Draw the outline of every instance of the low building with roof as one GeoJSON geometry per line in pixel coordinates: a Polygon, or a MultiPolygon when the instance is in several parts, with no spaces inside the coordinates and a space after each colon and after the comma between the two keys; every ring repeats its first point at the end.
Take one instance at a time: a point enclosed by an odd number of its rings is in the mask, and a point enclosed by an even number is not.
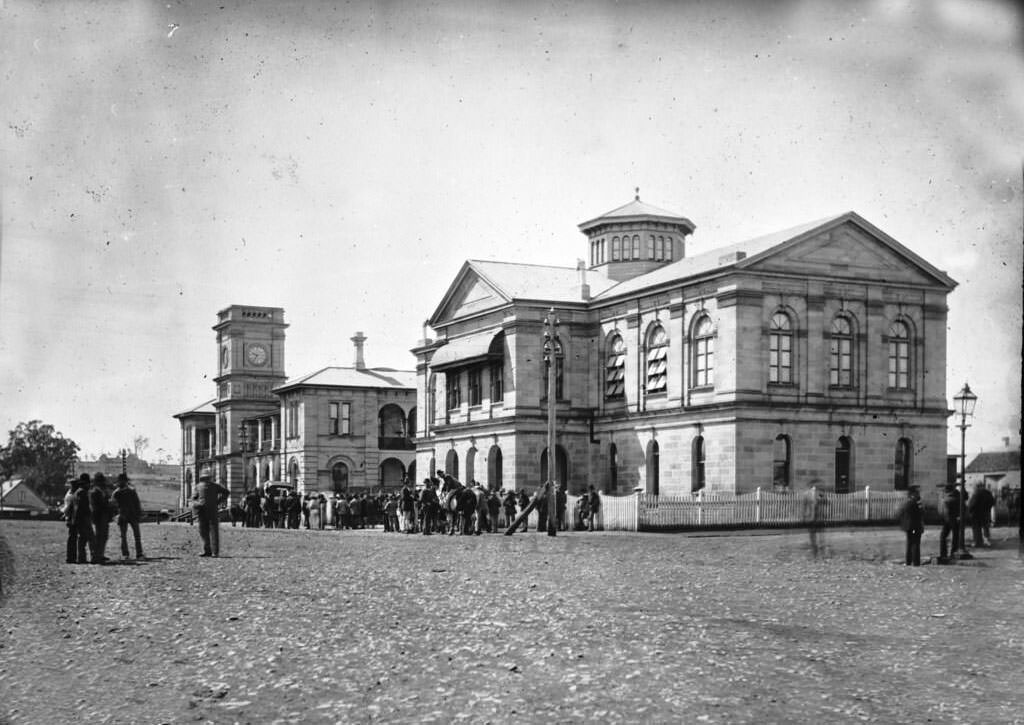
{"type": "Polygon", "coordinates": [[[566,267],[473,260],[464,263],[429,319],[416,348],[418,405],[417,466],[425,475],[439,469],[496,488],[534,488],[546,479],[548,378],[543,351],[546,313],[553,309],[558,321],[556,346],[557,480],[575,494],[592,484],[605,493],[687,494],[703,490],[741,493],[759,489],[790,491],[815,486],[842,493],[866,486],[900,491],[915,483],[931,486],[944,480],[946,427],[946,299],[956,282],[853,211],[735,244],[691,252],[694,224],[682,215],[635,200],[579,225],[590,261],[566,267]]]}
{"type": "Polygon", "coordinates": [[[1020,491],[1021,485],[1020,448],[1011,448],[1007,445],[1005,449],[978,453],[965,468],[965,483],[968,489],[972,491],[980,483],[984,483],[998,498],[1002,492],[1020,491]]]}
{"type": "Polygon", "coordinates": [[[367,367],[364,361],[365,336],[359,331],[352,339],[356,349],[353,367],[328,367],[288,380],[284,364],[284,311],[280,308],[233,305],[220,311],[215,327],[219,373],[214,379],[217,397],[175,415],[182,430],[181,507],[186,506],[202,470],[208,468],[217,481],[229,489],[232,502],[239,502],[246,490],[277,484],[288,485],[300,492],[348,493],[400,488],[404,477],[414,474],[415,450],[411,435],[415,427],[415,372],[367,367]]]}
{"type": "Polygon", "coordinates": [[[35,515],[49,512],[51,508],[23,478],[13,478],[0,483],[0,513],[30,515],[35,515]]]}

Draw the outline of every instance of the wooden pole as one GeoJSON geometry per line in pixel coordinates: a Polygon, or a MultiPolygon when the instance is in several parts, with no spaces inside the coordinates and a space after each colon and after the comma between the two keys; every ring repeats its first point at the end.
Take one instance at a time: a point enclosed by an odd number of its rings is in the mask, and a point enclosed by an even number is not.
{"type": "Polygon", "coordinates": [[[554,309],[551,308],[545,322],[545,348],[547,352],[546,358],[548,367],[548,410],[547,433],[548,464],[547,479],[548,490],[547,523],[547,530],[548,536],[557,536],[557,494],[558,484],[557,479],[555,438],[557,385],[557,359],[558,355],[557,332],[558,321],[554,316],[554,309]]]}

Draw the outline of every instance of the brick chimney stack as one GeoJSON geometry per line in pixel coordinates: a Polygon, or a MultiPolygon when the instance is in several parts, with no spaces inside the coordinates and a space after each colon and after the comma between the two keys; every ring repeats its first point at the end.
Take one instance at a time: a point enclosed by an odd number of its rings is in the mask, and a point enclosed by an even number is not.
{"type": "Polygon", "coordinates": [[[366,369],[363,347],[366,338],[360,330],[351,339],[355,347],[355,368],[358,370],[362,370],[366,369]]]}
{"type": "Polygon", "coordinates": [[[577,263],[577,269],[579,277],[580,289],[580,295],[583,301],[589,301],[591,296],[589,285],[587,281],[587,272],[584,260],[578,258],[577,263]]]}

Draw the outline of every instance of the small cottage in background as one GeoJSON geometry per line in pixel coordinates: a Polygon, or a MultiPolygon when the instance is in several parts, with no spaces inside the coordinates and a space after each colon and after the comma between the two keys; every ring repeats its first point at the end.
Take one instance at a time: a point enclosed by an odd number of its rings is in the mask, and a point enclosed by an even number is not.
{"type": "Polygon", "coordinates": [[[11,479],[0,484],[0,513],[36,514],[47,513],[51,507],[22,479],[11,479]]]}
{"type": "Polygon", "coordinates": [[[1003,490],[1010,491],[1021,491],[1020,460],[1020,448],[1008,448],[1009,441],[1005,439],[1006,449],[981,453],[972,459],[966,468],[966,478],[965,482],[968,489],[972,491],[978,483],[982,482],[999,498],[1003,490]]]}

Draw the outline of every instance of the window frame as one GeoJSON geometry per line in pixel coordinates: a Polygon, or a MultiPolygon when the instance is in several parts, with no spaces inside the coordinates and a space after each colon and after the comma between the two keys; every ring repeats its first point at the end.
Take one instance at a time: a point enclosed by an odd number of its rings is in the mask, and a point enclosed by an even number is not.
{"type": "Polygon", "coordinates": [[[606,345],[605,363],[604,367],[605,371],[604,399],[613,401],[625,399],[625,366],[627,351],[623,336],[615,330],[608,338],[606,345]],[[611,378],[614,370],[615,380],[611,378]]]}
{"type": "Polygon", "coordinates": [[[697,389],[714,387],[714,342],[716,335],[715,327],[710,316],[705,311],[694,321],[691,338],[692,349],[692,387],[697,389]],[[706,326],[706,331],[702,331],[706,326]]]}
{"type": "Polygon", "coordinates": [[[482,403],[482,371],[480,366],[473,366],[467,370],[468,402],[470,407],[479,407],[482,403]]]}
{"type": "Polygon", "coordinates": [[[911,342],[912,338],[911,327],[906,320],[900,318],[893,321],[890,325],[886,336],[887,350],[887,386],[889,390],[902,391],[912,390],[911,342]],[[899,369],[902,361],[903,369],[899,369]]]}
{"type": "Polygon", "coordinates": [[[660,322],[654,322],[648,330],[645,354],[645,391],[647,395],[658,395],[667,394],[669,339],[664,327],[660,322]]]}
{"type": "Polygon", "coordinates": [[[855,387],[854,368],[854,325],[850,317],[845,314],[837,314],[831,323],[829,335],[829,387],[837,389],[851,389],[855,387]],[[845,325],[846,331],[836,329],[839,324],[845,325]],[[842,380],[845,372],[846,381],[842,380]]]}
{"type": "Polygon", "coordinates": [[[789,386],[794,384],[793,374],[794,328],[791,315],[783,310],[778,310],[772,315],[769,325],[769,344],[768,381],[770,385],[789,386]]]}

